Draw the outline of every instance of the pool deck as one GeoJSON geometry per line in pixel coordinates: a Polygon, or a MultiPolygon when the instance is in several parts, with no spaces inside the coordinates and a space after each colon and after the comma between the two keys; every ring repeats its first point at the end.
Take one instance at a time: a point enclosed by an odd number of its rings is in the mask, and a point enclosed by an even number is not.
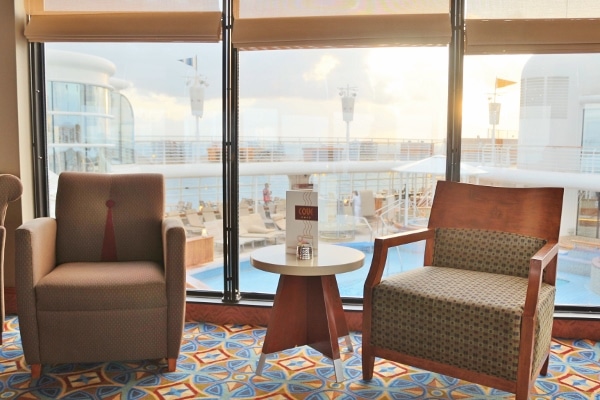
{"type": "Polygon", "coordinates": [[[559,238],[559,246],[564,249],[582,248],[589,249],[600,249],[600,239],[593,238],[580,236],[564,236],[559,238]]]}
{"type": "MultiPolygon", "coordinates": [[[[567,269],[561,271],[559,267],[558,275],[557,290],[557,304],[587,306],[596,306],[600,305],[600,295],[594,292],[591,287],[591,277],[572,273],[567,269]]],[[[562,250],[567,251],[575,249],[588,250],[597,250],[600,257],[600,239],[578,236],[564,236],[560,238],[559,245],[562,250]]],[[[188,278],[187,285],[188,289],[194,289],[207,290],[207,286],[193,276],[196,273],[202,270],[218,268],[222,268],[223,259],[221,254],[217,253],[213,262],[192,268],[188,272],[188,278]]],[[[357,234],[351,242],[361,242],[373,241],[367,232],[356,232],[357,234]]],[[[240,254],[240,261],[248,260],[250,254],[253,249],[244,249],[240,254]]],[[[350,242],[347,240],[339,240],[339,242],[350,242]]],[[[333,243],[330,240],[325,242],[333,243]]]]}

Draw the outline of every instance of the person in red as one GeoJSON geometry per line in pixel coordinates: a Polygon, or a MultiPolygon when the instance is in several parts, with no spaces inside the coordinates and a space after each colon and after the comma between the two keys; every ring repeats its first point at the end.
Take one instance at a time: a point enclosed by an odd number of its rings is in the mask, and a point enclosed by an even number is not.
{"type": "Polygon", "coordinates": [[[271,202],[271,195],[272,193],[269,186],[269,183],[265,183],[265,186],[263,190],[263,200],[264,204],[267,204],[271,202]]]}

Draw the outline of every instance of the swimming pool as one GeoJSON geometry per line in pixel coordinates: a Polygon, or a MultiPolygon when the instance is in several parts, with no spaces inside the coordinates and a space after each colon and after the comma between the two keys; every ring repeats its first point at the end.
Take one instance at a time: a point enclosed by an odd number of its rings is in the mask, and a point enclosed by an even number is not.
{"type": "MultiPolygon", "coordinates": [[[[594,293],[590,288],[590,276],[582,271],[581,266],[574,268],[573,261],[584,259],[589,262],[591,252],[582,253],[574,251],[561,251],[559,254],[557,283],[556,304],[586,306],[600,306],[600,295],[594,293]]],[[[351,242],[337,244],[342,252],[344,246],[358,249],[365,253],[365,262],[363,267],[355,271],[336,275],[341,296],[362,298],[364,284],[373,256],[372,242],[351,242]]],[[[250,293],[268,293],[272,294],[276,292],[279,275],[259,270],[251,266],[248,257],[240,261],[240,291],[250,293]]],[[[388,255],[388,262],[384,276],[418,267],[422,263],[424,247],[424,242],[417,242],[390,251],[388,255]]],[[[205,289],[210,290],[221,291],[223,286],[223,265],[215,265],[211,267],[205,267],[191,275],[195,280],[200,281],[205,289]]],[[[600,257],[600,252],[596,251],[595,255],[600,257]]]]}
{"type": "MultiPolygon", "coordinates": [[[[373,242],[352,242],[335,244],[340,247],[340,251],[344,251],[344,247],[350,247],[365,252],[365,261],[363,267],[354,271],[336,275],[341,297],[362,297],[364,283],[371,263],[373,252],[373,242]]],[[[240,288],[241,292],[275,293],[280,274],[269,273],[252,267],[248,258],[240,262],[240,288]]],[[[423,242],[407,245],[401,250],[389,252],[385,275],[407,270],[418,266],[422,261],[424,246],[423,242]]],[[[223,278],[222,265],[214,268],[204,269],[192,274],[193,278],[200,281],[211,290],[222,290],[223,284],[223,278]]]]}
{"type": "Polygon", "coordinates": [[[573,274],[585,276],[590,276],[591,272],[591,263],[593,258],[600,256],[600,252],[596,249],[584,249],[572,248],[574,249],[560,250],[559,257],[560,262],[559,267],[560,271],[573,274]]]}

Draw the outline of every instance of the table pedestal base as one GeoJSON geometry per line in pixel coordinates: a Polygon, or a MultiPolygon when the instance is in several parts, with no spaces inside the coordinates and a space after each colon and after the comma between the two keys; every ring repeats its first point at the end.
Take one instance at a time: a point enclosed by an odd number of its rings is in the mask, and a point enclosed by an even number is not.
{"type": "Polygon", "coordinates": [[[315,276],[303,276],[281,275],[279,281],[260,358],[257,367],[256,374],[261,375],[267,355],[273,353],[298,346],[308,345],[332,359],[337,383],[344,380],[343,367],[341,362],[338,339],[345,336],[345,341],[349,351],[353,351],[352,345],[343,310],[335,275],[315,276]]]}

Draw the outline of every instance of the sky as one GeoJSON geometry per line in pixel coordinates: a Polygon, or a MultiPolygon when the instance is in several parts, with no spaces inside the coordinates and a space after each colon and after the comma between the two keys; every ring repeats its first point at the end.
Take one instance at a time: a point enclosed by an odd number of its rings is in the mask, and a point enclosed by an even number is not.
{"type": "MultiPolygon", "coordinates": [[[[376,139],[389,138],[444,140],[446,133],[447,73],[448,57],[446,47],[428,48],[397,48],[253,51],[240,52],[240,133],[247,138],[269,136],[283,140],[294,138],[317,138],[340,139],[349,134],[354,138],[376,139]],[[353,87],[356,93],[353,118],[348,125],[342,118],[340,88],[353,87]]],[[[187,137],[196,135],[213,140],[221,140],[221,44],[194,44],[172,43],[143,44],[135,43],[51,43],[48,48],[73,51],[100,56],[115,64],[114,77],[129,82],[129,87],[121,91],[132,103],[136,119],[136,136],[141,137],[187,137]],[[198,121],[190,114],[189,85],[195,70],[179,60],[197,57],[198,72],[208,83],[204,93],[204,114],[198,121]]],[[[498,133],[518,130],[518,108],[520,72],[529,56],[478,56],[465,59],[463,131],[465,137],[489,136],[488,103],[493,99],[495,78],[501,78],[518,82],[496,91],[496,101],[502,103],[500,123],[496,128],[498,133]]]]}

